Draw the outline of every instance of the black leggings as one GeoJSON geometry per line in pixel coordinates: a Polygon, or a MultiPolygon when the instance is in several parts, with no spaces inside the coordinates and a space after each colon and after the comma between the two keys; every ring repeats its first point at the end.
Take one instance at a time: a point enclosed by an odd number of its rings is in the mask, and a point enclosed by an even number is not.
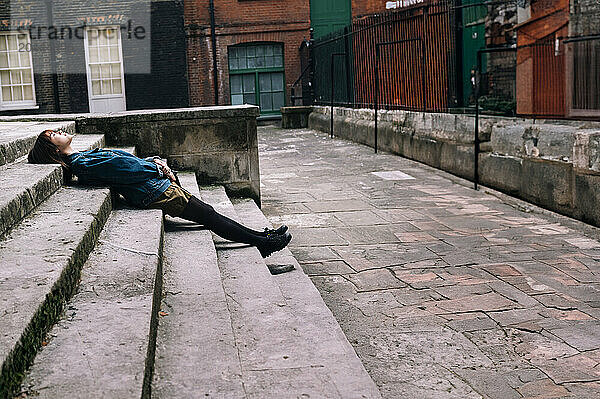
{"type": "Polygon", "coordinates": [[[182,213],[179,217],[203,225],[221,237],[231,241],[248,244],[256,246],[265,242],[265,238],[261,232],[248,228],[229,218],[216,212],[212,206],[207,204],[192,195],[182,213]]]}

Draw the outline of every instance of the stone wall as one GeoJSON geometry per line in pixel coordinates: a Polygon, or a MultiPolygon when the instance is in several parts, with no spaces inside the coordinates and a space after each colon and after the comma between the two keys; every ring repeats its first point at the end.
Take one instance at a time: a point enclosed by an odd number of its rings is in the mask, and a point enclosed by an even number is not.
{"type": "Polygon", "coordinates": [[[234,106],[208,107],[130,111],[106,114],[68,114],[13,116],[0,117],[0,121],[75,121],[77,134],[105,134],[106,146],[135,146],[139,157],[158,155],[167,160],[174,170],[185,170],[194,171],[200,184],[219,184],[224,186],[231,196],[251,197],[260,205],[260,181],[256,119],[259,114],[258,106],[248,105],[234,106]]]}
{"type": "MultiPolygon", "coordinates": [[[[600,122],[534,120],[530,119],[491,117],[485,116],[480,121],[481,153],[479,157],[479,179],[482,184],[521,198],[548,209],[600,226],[600,210],[597,205],[600,198],[600,122]]],[[[467,115],[397,111],[379,111],[378,116],[378,148],[410,158],[467,179],[474,179],[474,117],[467,115]]],[[[334,134],[370,146],[374,146],[374,112],[369,109],[334,108],[334,134]]],[[[309,127],[330,132],[330,107],[314,107],[309,119],[309,127]]]]}

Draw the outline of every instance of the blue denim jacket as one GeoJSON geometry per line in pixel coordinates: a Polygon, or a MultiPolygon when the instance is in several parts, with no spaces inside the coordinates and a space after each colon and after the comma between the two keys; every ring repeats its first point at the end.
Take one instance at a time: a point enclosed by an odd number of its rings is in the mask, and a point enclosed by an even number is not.
{"type": "Polygon", "coordinates": [[[78,177],[80,183],[84,184],[109,186],[124,197],[128,202],[137,207],[146,207],[156,200],[170,185],[170,180],[164,176],[160,168],[156,163],[147,161],[121,150],[108,150],[97,148],[92,150],[73,153],[67,157],[66,162],[70,167],[72,173],[78,177]]]}

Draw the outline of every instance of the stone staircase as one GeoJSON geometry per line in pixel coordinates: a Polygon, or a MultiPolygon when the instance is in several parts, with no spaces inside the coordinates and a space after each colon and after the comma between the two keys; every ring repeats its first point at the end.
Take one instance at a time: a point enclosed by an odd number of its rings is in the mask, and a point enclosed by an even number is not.
{"type": "MultiPolygon", "coordinates": [[[[0,200],[0,398],[37,396],[51,398],[213,397],[218,398],[379,398],[379,392],[316,290],[287,249],[265,259],[272,264],[294,264],[294,271],[273,276],[256,248],[229,242],[188,221],[163,216],[159,210],[132,209],[115,200],[108,189],[64,185],[61,167],[53,165],[29,165],[24,158],[37,134],[45,128],[74,129],[72,122],[30,122],[20,130],[2,123],[0,131],[10,130],[21,133],[4,137],[0,143],[5,162],[0,168],[3,184],[0,200]]],[[[252,200],[230,200],[222,187],[198,187],[193,173],[180,174],[183,186],[227,215],[257,229],[270,225],[252,200]]],[[[101,135],[77,135],[72,144],[80,150],[105,144],[101,135]]]]}

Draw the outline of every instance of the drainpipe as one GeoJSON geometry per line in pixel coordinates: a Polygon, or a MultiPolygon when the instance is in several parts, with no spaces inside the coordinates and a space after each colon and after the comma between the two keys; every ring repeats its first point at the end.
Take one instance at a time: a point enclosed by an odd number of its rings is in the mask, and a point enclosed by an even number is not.
{"type": "Polygon", "coordinates": [[[214,98],[215,105],[219,105],[219,99],[218,78],[217,61],[216,36],[215,19],[215,15],[214,0],[210,0],[209,5],[210,14],[211,32],[212,51],[213,71],[214,98]]]}
{"type": "MultiPolygon", "coordinates": [[[[58,81],[56,61],[56,49],[54,39],[49,39],[50,62],[52,74],[53,94],[55,106],[55,112],[60,114],[61,112],[58,81]]],[[[45,0],[46,7],[48,19],[48,28],[53,27],[53,7],[52,0],[45,0]]]]}

